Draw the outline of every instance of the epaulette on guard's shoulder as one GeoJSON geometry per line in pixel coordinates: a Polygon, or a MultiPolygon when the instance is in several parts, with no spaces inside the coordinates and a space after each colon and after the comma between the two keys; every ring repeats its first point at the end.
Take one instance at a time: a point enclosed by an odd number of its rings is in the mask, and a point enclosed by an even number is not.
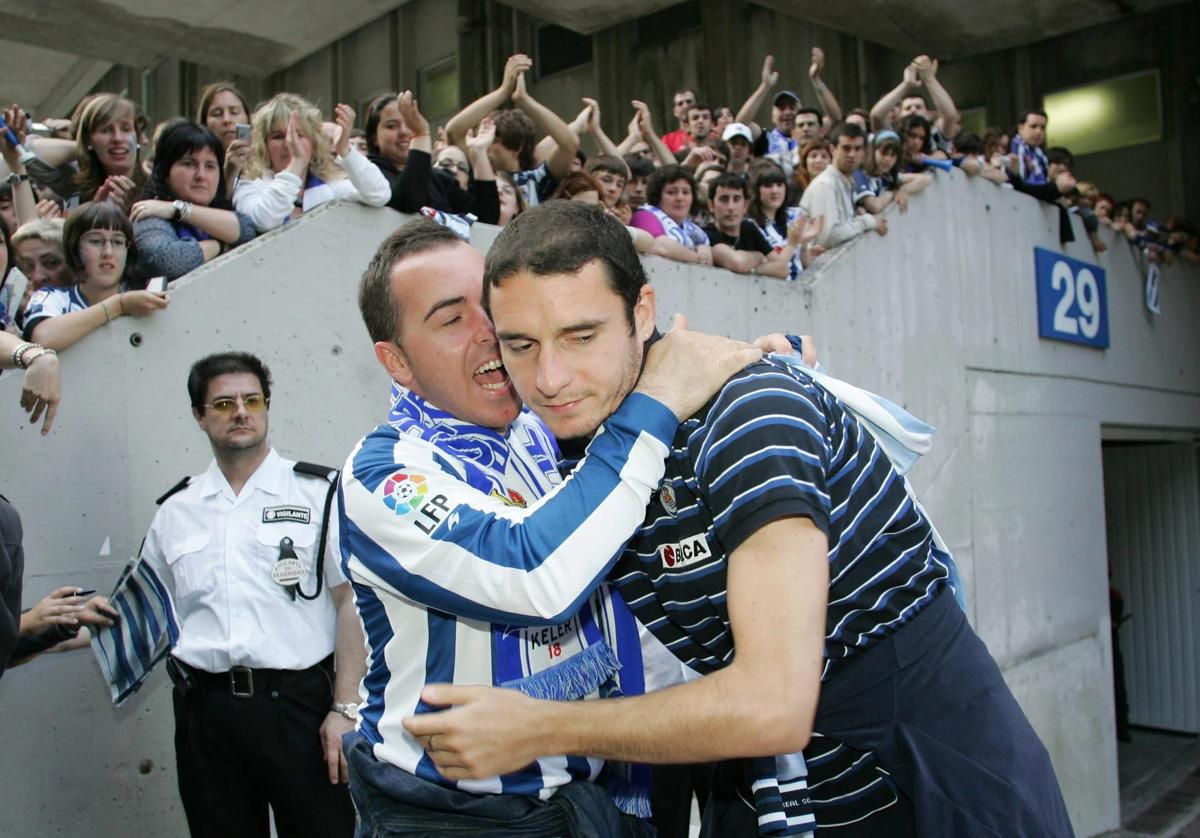
{"type": "Polygon", "coordinates": [[[338,469],[328,466],[302,461],[297,461],[294,465],[293,469],[296,473],[325,480],[329,482],[335,482],[340,473],[338,469]]]}
{"type": "Polygon", "coordinates": [[[162,495],[155,500],[156,505],[160,506],[172,496],[186,488],[189,484],[192,477],[188,476],[183,478],[162,495]]]}

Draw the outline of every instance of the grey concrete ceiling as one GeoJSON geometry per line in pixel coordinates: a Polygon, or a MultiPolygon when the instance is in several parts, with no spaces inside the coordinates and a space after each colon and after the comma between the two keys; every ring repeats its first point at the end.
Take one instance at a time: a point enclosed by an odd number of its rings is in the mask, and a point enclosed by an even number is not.
{"type": "MultiPolygon", "coordinates": [[[[1001,0],[995,3],[975,0],[753,0],[760,5],[856,35],[906,53],[925,53],[947,58],[969,55],[1031,42],[1117,19],[1122,16],[1176,3],[1182,0],[1001,0]]],[[[506,4],[542,19],[585,34],[666,8],[680,0],[503,0],[506,4]]]]}
{"type": "Polygon", "coordinates": [[[316,3],[303,0],[61,0],[0,0],[0,102],[17,98],[38,113],[55,113],[71,106],[70,96],[80,79],[118,63],[151,69],[167,57],[178,58],[241,75],[263,76],[288,65],[406,2],[402,0],[339,0],[335,3],[316,3]]]}

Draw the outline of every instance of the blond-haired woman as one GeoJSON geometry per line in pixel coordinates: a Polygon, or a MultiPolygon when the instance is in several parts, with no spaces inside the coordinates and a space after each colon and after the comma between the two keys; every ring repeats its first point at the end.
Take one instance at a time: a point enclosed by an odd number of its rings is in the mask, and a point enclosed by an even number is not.
{"type": "Polygon", "coordinates": [[[336,138],[332,146],[322,129],[320,113],[315,106],[295,94],[280,93],[260,107],[253,116],[251,157],[234,193],[234,208],[250,218],[260,232],[271,230],[327,201],[339,199],[352,200],[372,206],[384,206],[392,195],[384,175],[349,143],[355,116],[353,109],[342,103],[336,107],[336,138]]]}

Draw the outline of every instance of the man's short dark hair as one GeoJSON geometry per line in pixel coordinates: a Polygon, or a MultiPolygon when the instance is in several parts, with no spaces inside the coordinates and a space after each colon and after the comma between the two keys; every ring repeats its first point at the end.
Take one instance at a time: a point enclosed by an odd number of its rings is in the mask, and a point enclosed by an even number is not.
{"type": "Polygon", "coordinates": [[[1039,115],[1048,121],[1048,116],[1044,110],[1036,109],[1031,109],[1022,112],[1018,120],[1018,125],[1026,124],[1025,123],[1030,115],[1039,115]]]}
{"type": "Polygon", "coordinates": [[[1144,204],[1148,210],[1152,207],[1151,202],[1147,199],[1143,197],[1135,197],[1128,202],[1129,207],[1132,209],[1132,207],[1139,203],[1144,204]]]}
{"type": "Polygon", "coordinates": [[[711,120],[713,117],[713,109],[707,104],[698,102],[698,103],[691,105],[686,112],[685,117],[690,119],[691,112],[696,111],[704,111],[708,113],[711,120]]]}
{"type": "Polygon", "coordinates": [[[821,124],[823,117],[822,113],[815,108],[809,107],[804,107],[797,110],[795,115],[797,118],[805,114],[813,114],[817,119],[818,126],[821,124]]]}
{"type": "Polygon", "coordinates": [[[656,170],[653,161],[641,155],[626,155],[623,158],[629,168],[630,178],[639,177],[648,177],[656,170]]]}
{"type": "Polygon", "coordinates": [[[612,290],[622,298],[629,327],[634,328],[633,312],[642,288],[648,281],[630,236],[624,225],[600,206],[570,201],[550,201],[521,214],[504,228],[487,253],[484,271],[483,304],[490,316],[490,291],[506,278],[520,272],[527,272],[537,276],[577,273],[591,262],[598,261],[604,264],[612,290]]]}
{"type": "Polygon", "coordinates": [[[657,168],[650,177],[647,187],[647,203],[652,206],[659,206],[663,190],[668,184],[682,180],[687,182],[694,196],[696,191],[696,184],[693,174],[688,168],[678,165],[668,165],[657,168]]]}
{"type": "Polygon", "coordinates": [[[516,153],[522,171],[534,168],[534,150],[537,137],[536,125],[524,111],[518,108],[496,111],[491,116],[495,124],[496,132],[495,137],[502,145],[516,153]]]}
{"type": "Polygon", "coordinates": [[[1073,166],[1073,156],[1067,148],[1059,146],[1055,146],[1046,149],[1047,160],[1049,164],[1054,165],[1056,164],[1066,166],[1070,170],[1073,166]]]}
{"type": "Polygon", "coordinates": [[[832,146],[836,147],[842,137],[866,139],[866,133],[863,128],[856,123],[846,122],[842,122],[836,126],[830,133],[828,138],[829,142],[832,146]]]}
{"type": "Polygon", "coordinates": [[[750,196],[750,191],[747,183],[745,177],[740,174],[727,172],[720,175],[708,184],[708,191],[710,200],[715,200],[719,189],[722,188],[739,190],[747,200],[750,196]]]}
{"type": "Polygon", "coordinates": [[[399,341],[401,319],[400,304],[391,291],[391,273],[395,265],[403,259],[430,250],[463,243],[463,239],[449,229],[427,218],[418,218],[404,224],[381,243],[363,274],[359,287],[358,300],[361,315],[372,342],[399,341]]]}
{"type": "Polygon", "coordinates": [[[977,133],[967,131],[961,131],[953,140],[955,150],[960,154],[978,155],[984,153],[984,143],[977,133]]]}
{"type": "Polygon", "coordinates": [[[266,399],[270,399],[271,376],[268,368],[257,356],[244,352],[224,352],[205,356],[192,365],[187,381],[187,387],[192,407],[200,414],[204,413],[208,386],[211,380],[219,376],[229,374],[246,373],[254,375],[258,378],[262,394],[266,399]]]}
{"type": "Polygon", "coordinates": [[[597,154],[588,159],[584,165],[583,170],[588,173],[594,175],[599,172],[603,172],[615,175],[627,180],[630,176],[630,168],[622,158],[606,154],[597,154]]]}
{"type": "Polygon", "coordinates": [[[903,95],[900,102],[903,107],[903,103],[911,99],[920,99],[924,105],[928,108],[928,103],[925,96],[923,94],[915,92],[911,92],[903,95]]]}

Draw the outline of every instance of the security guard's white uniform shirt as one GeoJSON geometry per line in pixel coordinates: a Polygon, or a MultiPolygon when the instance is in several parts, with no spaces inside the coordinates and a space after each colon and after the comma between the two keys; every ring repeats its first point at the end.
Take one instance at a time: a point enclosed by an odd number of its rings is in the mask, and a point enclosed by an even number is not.
{"type": "Polygon", "coordinates": [[[289,537],[305,570],[300,589],[310,595],[316,588],[315,559],[328,481],[294,473],[294,461],[283,459],[273,449],[236,496],[214,459],[205,473],[192,478],[189,485],[166,500],[156,514],[146,538],[142,555],[172,590],[181,634],[173,654],[191,666],[211,672],[224,672],[235,666],[297,670],[308,668],[328,656],[335,647],[335,609],[329,590],[346,582],[337,561],[336,510],[331,516],[321,596],[312,601],[290,598],[286,588],[272,580],[271,571],[280,554],[280,539],[289,537]]]}

